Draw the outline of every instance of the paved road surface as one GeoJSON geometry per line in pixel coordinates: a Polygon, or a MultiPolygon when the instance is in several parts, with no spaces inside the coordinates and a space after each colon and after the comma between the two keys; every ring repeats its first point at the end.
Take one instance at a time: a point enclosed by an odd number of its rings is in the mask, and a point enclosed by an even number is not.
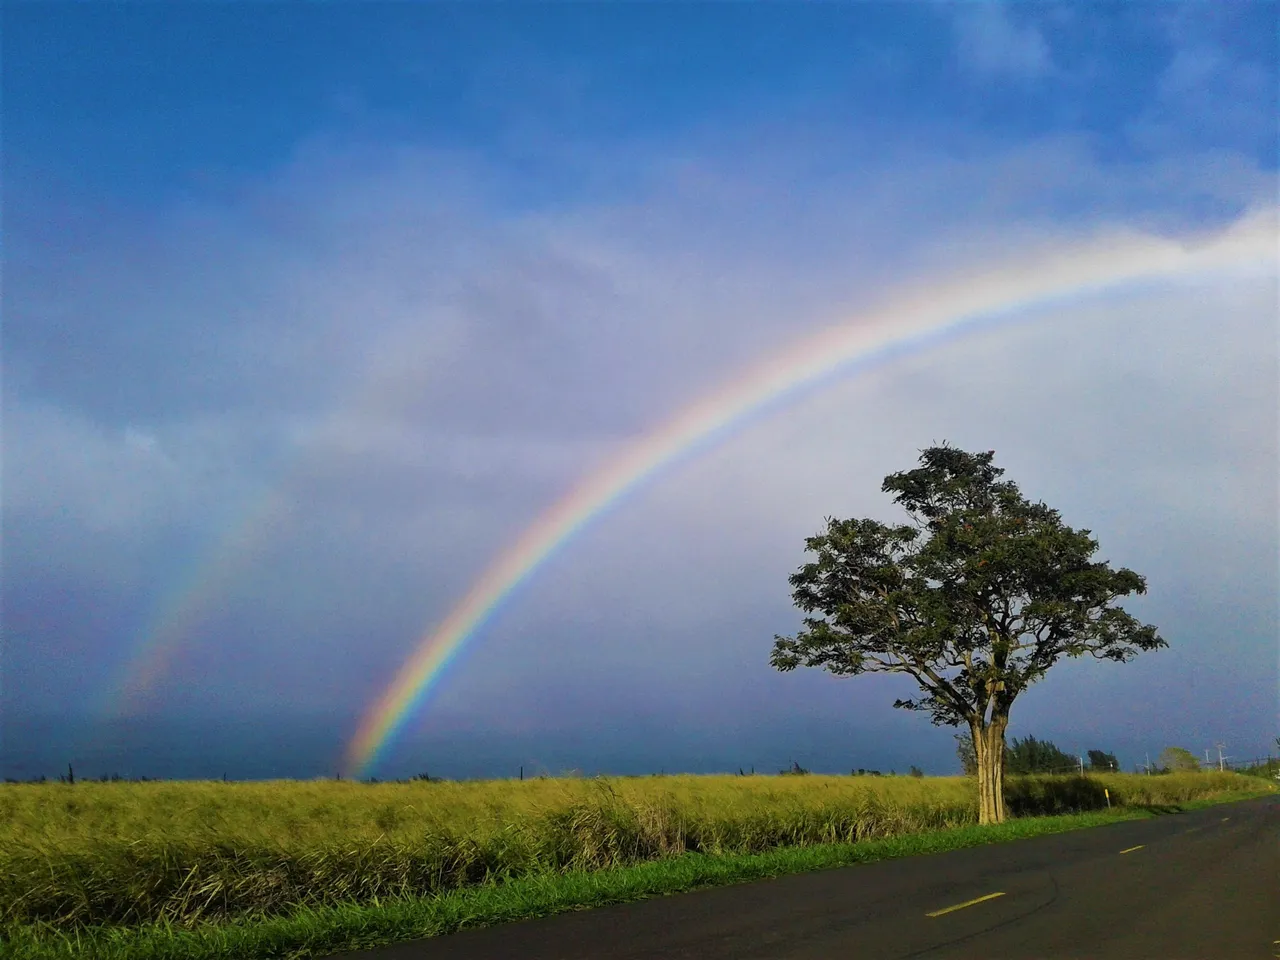
{"type": "Polygon", "coordinates": [[[348,960],[804,960],[891,958],[949,958],[1121,960],[1229,960],[1280,956],[1280,798],[1267,798],[1187,813],[954,852],[856,866],[595,909],[345,955],[348,960]]]}

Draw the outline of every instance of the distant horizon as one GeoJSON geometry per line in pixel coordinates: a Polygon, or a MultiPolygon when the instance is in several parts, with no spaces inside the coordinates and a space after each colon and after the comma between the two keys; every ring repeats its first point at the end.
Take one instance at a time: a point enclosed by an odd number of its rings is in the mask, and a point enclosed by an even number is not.
{"type": "MultiPolygon", "coordinates": [[[[960,728],[921,732],[917,745],[904,747],[891,739],[892,725],[865,732],[869,741],[844,753],[833,736],[806,749],[763,744],[756,752],[746,745],[739,751],[743,760],[733,758],[731,745],[708,745],[700,750],[674,742],[664,754],[620,755],[624,747],[603,745],[594,749],[572,733],[537,738],[485,734],[420,741],[405,751],[418,757],[398,756],[395,766],[372,776],[381,783],[408,780],[424,772],[449,780],[515,779],[523,765],[526,778],[543,775],[557,777],[576,770],[584,776],[621,776],[737,774],[738,769],[776,776],[796,762],[813,774],[846,776],[858,768],[905,775],[914,764],[928,775],[953,776],[961,773],[953,736],[960,728]]],[[[44,761],[33,753],[22,757],[11,750],[0,750],[0,778],[24,781],[42,776],[54,781],[65,774],[67,761],[75,767],[77,779],[96,780],[118,774],[122,779],[175,780],[221,780],[224,773],[234,781],[338,779],[338,767],[313,763],[283,764],[274,755],[268,763],[235,754],[243,733],[232,728],[210,739],[208,723],[170,720],[168,724],[147,724],[146,733],[121,736],[116,745],[77,743],[69,735],[62,745],[69,755],[61,764],[44,761]],[[217,759],[183,755],[190,742],[201,735],[217,759]],[[160,755],[148,768],[148,752],[160,755]]],[[[1096,748],[1116,755],[1122,772],[1131,772],[1148,761],[1154,765],[1165,746],[1183,746],[1202,759],[1207,748],[1217,760],[1212,744],[1164,743],[1144,748],[1128,737],[1087,740],[1022,728],[1015,724],[1008,738],[1034,736],[1088,762],[1087,751],[1096,748]]],[[[323,730],[316,732],[314,720],[301,720],[283,735],[277,718],[275,747],[281,752],[312,750],[330,739],[323,730]]],[[[76,728],[60,717],[32,718],[31,727],[44,732],[44,750],[58,735],[58,721],[64,721],[64,736],[76,728]]],[[[1265,744],[1249,750],[1242,745],[1225,751],[1234,763],[1268,757],[1265,744]]],[[[12,745],[13,718],[6,718],[0,730],[12,745]]],[[[342,780],[369,780],[344,776],[342,780]]]]}

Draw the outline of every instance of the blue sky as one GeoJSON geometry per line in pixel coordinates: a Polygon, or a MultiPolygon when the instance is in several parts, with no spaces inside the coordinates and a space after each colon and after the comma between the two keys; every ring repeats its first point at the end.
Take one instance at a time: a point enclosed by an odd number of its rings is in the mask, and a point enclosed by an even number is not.
{"type": "MultiPolygon", "coordinates": [[[[1064,244],[1104,227],[1182,235],[1276,206],[1277,76],[1274,4],[12,4],[4,6],[4,644],[0,773],[22,777],[77,762],[142,775],[316,775],[331,772],[359,712],[492,556],[569,486],[627,440],[758,360],[895,289],[918,287],[959,264],[1000,264],[1027,244],[1064,244]],[[174,657],[134,717],[115,717],[109,694],[156,622],[191,581],[206,587],[183,620],[174,657]]],[[[820,769],[955,766],[948,734],[891,707],[900,681],[772,674],[766,663],[772,636],[796,628],[785,581],[825,514],[890,516],[878,482],[936,439],[995,451],[1012,479],[1099,536],[1103,554],[1150,576],[1152,592],[1133,608],[1168,635],[1172,649],[1120,668],[1068,663],[1018,703],[1012,732],[1052,738],[1067,749],[1114,748],[1129,765],[1171,743],[1258,755],[1277,723],[1275,276],[1087,302],[881,367],[796,403],[644,489],[581,536],[526,585],[454,668],[387,760],[385,773],[495,774],[522,763],[557,769],[766,769],[798,759],[820,769]]]]}

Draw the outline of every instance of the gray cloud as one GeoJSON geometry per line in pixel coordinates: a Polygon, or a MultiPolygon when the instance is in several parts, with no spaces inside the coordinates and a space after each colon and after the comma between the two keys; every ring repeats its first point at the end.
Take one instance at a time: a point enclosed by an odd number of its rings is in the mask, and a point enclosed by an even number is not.
{"type": "Polygon", "coordinates": [[[531,716],[587,676],[613,708],[642,707],[657,688],[678,703],[710,698],[732,712],[801,697],[816,711],[868,722],[893,699],[863,681],[824,684],[820,678],[774,678],[765,662],[771,634],[793,630],[798,616],[789,606],[784,577],[802,560],[801,542],[827,514],[893,517],[893,508],[877,489],[883,474],[912,465],[918,447],[946,438],[977,448],[993,447],[1024,491],[1063,509],[1067,522],[1095,530],[1106,558],[1149,575],[1152,596],[1134,602],[1134,612],[1159,624],[1174,647],[1128,668],[1069,665],[1020,703],[1022,730],[1052,728],[1116,738],[1118,716],[1139,715],[1145,731],[1226,729],[1261,744],[1266,705],[1274,687],[1275,577],[1276,402],[1275,281],[1264,277],[1244,286],[1210,286],[1074,306],[1027,324],[922,354],[816,396],[655,483],[574,543],[484,635],[422,723],[427,730],[504,689],[531,716]],[[1208,673],[1225,653],[1239,670],[1230,709],[1171,689],[1170,677],[1208,673]],[[550,636],[556,641],[539,652],[536,685],[526,690],[532,667],[517,676],[520,652],[550,636]],[[1205,638],[1215,628],[1218,601],[1236,608],[1230,637],[1205,638]],[[1110,721],[1078,722],[1082,702],[1110,721]]]}
{"type": "MultiPolygon", "coordinates": [[[[66,642],[65,653],[120,665],[142,627],[177,589],[174,565],[196,572],[266,489],[283,501],[194,624],[162,692],[165,705],[178,710],[199,677],[204,711],[260,705],[354,710],[388,680],[416,639],[543,507],[639,432],[781,346],[848,314],[898,282],[1122,220],[1172,230],[1207,218],[1184,203],[1199,196],[1220,221],[1274,188],[1274,176],[1238,154],[1177,154],[1149,164],[1102,163],[1081,140],[1057,139],[1006,151],[971,142],[941,156],[906,142],[881,144],[879,161],[847,149],[850,169],[813,179],[813,131],[747,158],[708,141],[676,163],[652,161],[632,192],[580,204],[511,209],[495,199],[494,172],[458,156],[408,148],[379,154],[316,144],[289,166],[229,197],[193,199],[131,231],[105,214],[59,247],[26,242],[7,297],[5,427],[5,531],[26,531],[6,554],[7,580],[38,581],[55,569],[86,584],[110,579],[129,556],[135,606],[94,643],[66,642]]],[[[999,337],[970,340],[848,382],[771,418],[638,492],[539,573],[464,656],[421,721],[424,729],[482,721],[495,697],[511,705],[511,724],[550,722],[572,710],[680,711],[717,697],[727,718],[757,702],[790,703],[800,689],[813,716],[834,716],[850,693],[820,678],[774,677],[764,664],[770,635],[794,627],[784,585],[804,538],[827,513],[881,513],[880,479],[933,439],[997,448],[1014,478],[1096,531],[1118,560],[1159,570],[1163,592],[1198,580],[1197,558],[1219,558],[1218,597],[1276,535],[1263,506],[1274,481],[1274,437],[1259,409],[1274,411],[1274,345],[1263,328],[1269,287],[1092,307],[999,337]]],[[[858,696],[868,723],[890,701],[869,692],[858,696]]],[[[1252,599],[1251,637],[1270,614],[1252,599]]]]}

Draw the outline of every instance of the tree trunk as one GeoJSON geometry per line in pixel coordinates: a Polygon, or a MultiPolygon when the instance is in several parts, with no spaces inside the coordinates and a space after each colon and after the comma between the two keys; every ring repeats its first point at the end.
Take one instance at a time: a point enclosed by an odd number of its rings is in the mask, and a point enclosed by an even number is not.
{"type": "Polygon", "coordinates": [[[1001,718],[992,720],[983,725],[979,723],[971,724],[978,768],[979,802],[979,824],[1004,823],[1005,815],[1003,791],[1005,732],[1007,721],[1001,718]]]}

